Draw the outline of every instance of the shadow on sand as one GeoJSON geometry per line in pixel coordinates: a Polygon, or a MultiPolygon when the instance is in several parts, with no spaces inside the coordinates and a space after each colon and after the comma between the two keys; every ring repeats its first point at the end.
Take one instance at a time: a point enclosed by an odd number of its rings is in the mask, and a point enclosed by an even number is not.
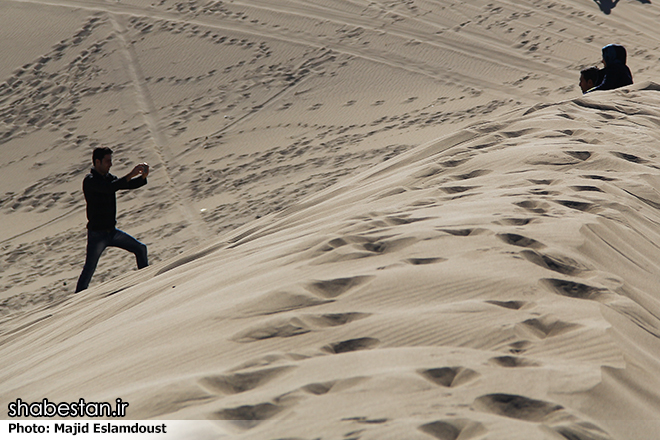
{"type": "MultiPolygon", "coordinates": [[[[593,0],[598,5],[600,9],[604,14],[609,15],[616,6],[620,0],[593,0]]],[[[651,4],[651,0],[636,0],[643,4],[651,4]]]]}

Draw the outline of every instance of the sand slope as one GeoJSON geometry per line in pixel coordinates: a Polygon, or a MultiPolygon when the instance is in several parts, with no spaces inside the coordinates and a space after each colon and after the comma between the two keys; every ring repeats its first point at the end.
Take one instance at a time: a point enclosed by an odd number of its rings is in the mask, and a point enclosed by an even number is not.
{"type": "Polygon", "coordinates": [[[660,278],[660,160],[660,86],[650,80],[658,78],[658,10],[652,3],[619,3],[605,15],[594,3],[328,2],[115,2],[61,0],[49,2],[2,2],[0,29],[17,44],[0,85],[1,250],[0,406],[17,399],[130,401],[130,418],[211,419],[239,438],[486,439],[654,439],[660,425],[660,278]],[[90,290],[74,296],[71,291],[84,257],[84,206],[79,184],[88,168],[90,148],[103,143],[116,150],[114,173],[122,175],[134,161],[147,160],[154,166],[148,187],[119,196],[119,226],[148,243],[153,266],[137,273],[125,252],[111,250],[104,255],[90,290]],[[615,39],[626,43],[636,86],[581,97],[575,71],[598,60],[599,48],[615,39]],[[15,24],[34,13],[34,19],[52,21],[32,40],[15,24]]]}
{"type": "MultiPolygon", "coordinates": [[[[516,108],[578,97],[578,69],[600,61],[600,46],[617,40],[629,47],[629,63],[637,81],[655,80],[659,73],[657,25],[660,15],[654,4],[633,1],[619,4],[606,15],[593,2],[465,2],[257,1],[246,2],[168,1],[35,0],[3,2],[0,6],[3,58],[0,76],[0,171],[3,181],[0,193],[0,301],[2,313],[16,312],[31,304],[64,300],[70,295],[84,257],[85,221],[80,182],[90,166],[90,149],[105,144],[116,150],[114,174],[123,175],[132,164],[146,159],[152,166],[151,184],[140,192],[121,195],[119,225],[148,244],[152,263],[161,262],[205,241],[210,234],[228,232],[256,218],[275,212],[398,154],[485,118],[490,119],[516,108]]],[[[133,268],[133,260],[110,249],[101,261],[92,286],[133,268]]]]}
{"type": "Polygon", "coordinates": [[[216,418],[242,438],[332,438],[358,431],[360,438],[562,438],[603,439],[651,438],[658,426],[660,305],[657,297],[660,207],[657,152],[660,86],[648,82],[633,88],[513,112],[495,122],[479,123],[401,155],[282,212],[251,224],[218,242],[169,262],[108,282],[61,305],[12,320],[2,335],[2,395],[67,400],[83,394],[89,398],[110,400],[118,396],[131,403],[132,418],[216,418]]]}

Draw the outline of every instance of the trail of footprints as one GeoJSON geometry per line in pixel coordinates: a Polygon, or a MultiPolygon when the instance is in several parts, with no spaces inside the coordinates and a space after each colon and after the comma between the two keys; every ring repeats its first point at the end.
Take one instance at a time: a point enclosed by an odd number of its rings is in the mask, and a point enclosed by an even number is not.
{"type": "MultiPolygon", "coordinates": [[[[492,393],[479,396],[473,400],[470,409],[492,416],[508,418],[537,424],[550,429],[569,440],[607,440],[611,437],[598,426],[573,414],[559,404],[514,394],[492,393]]],[[[349,377],[323,382],[308,383],[264,402],[217,409],[209,416],[214,419],[227,421],[240,430],[249,430],[295,407],[310,398],[319,398],[331,392],[341,392],[368,381],[369,377],[349,377]]],[[[295,375],[297,367],[293,364],[255,369],[253,365],[249,364],[236,371],[199,378],[198,385],[208,394],[200,401],[205,402],[256,390],[286,375],[295,375]]],[[[463,366],[445,366],[416,370],[417,375],[440,388],[455,389],[471,386],[492,368],[533,368],[541,365],[537,362],[513,356],[499,356],[475,367],[482,372],[463,366]]],[[[486,433],[488,429],[482,420],[456,416],[418,425],[419,430],[441,440],[470,439],[486,433]]],[[[388,422],[388,418],[349,417],[341,420],[369,424],[380,424],[388,422]]],[[[263,363],[287,361],[282,357],[272,356],[263,363]]],[[[361,345],[358,349],[366,349],[361,345]]]]}
{"type": "MultiPolygon", "coordinates": [[[[568,440],[608,440],[610,436],[599,427],[571,413],[559,404],[519,395],[497,393],[478,396],[469,407],[481,413],[533,423],[546,427],[568,440]]],[[[334,391],[344,390],[369,380],[365,377],[349,377],[331,381],[305,384],[295,389],[260,403],[217,409],[211,414],[211,418],[228,421],[241,430],[249,430],[290,410],[310,398],[318,398],[334,391]]],[[[297,357],[291,354],[282,357],[274,356],[242,366],[236,371],[199,379],[199,386],[213,395],[222,396],[246,393],[264,386],[285,375],[295,374],[297,361],[304,361],[305,356],[297,357]],[[269,366],[282,361],[290,363],[280,366],[269,366]]],[[[456,389],[470,386],[494,369],[541,368],[544,364],[534,359],[521,356],[533,342],[528,340],[520,340],[510,344],[510,354],[492,356],[480,364],[472,366],[442,365],[415,371],[420,377],[441,388],[456,389]]],[[[305,314],[281,319],[277,318],[235,335],[232,339],[243,344],[273,338],[286,338],[343,325],[372,316],[366,312],[305,314]]],[[[521,254],[530,262],[561,274],[578,275],[587,268],[574,260],[559,256],[540,253],[547,248],[543,243],[518,234],[502,233],[496,237],[508,245],[522,248],[521,254]]],[[[450,440],[477,438],[489,430],[485,422],[455,415],[419,425],[418,429],[434,438],[450,440]]],[[[372,276],[352,277],[310,282],[306,285],[307,291],[317,295],[320,302],[333,300],[371,282],[372,276]]],[[[580,325],[546,315],[523,320],[518,324],[527,330],[531,339],[541,340],[561,335],[579,329],[580,325]]],[[[570,298],[589,299],[598,294],[602,289],[559,278],[548,278],[541,281],[556,293],[570,298]]],[[[322,354],[335,355],[376,348],[382,343],[377,338],[361,337],[326,344],[318,349],[322,354]]],[[[270,309],[256,308],[257,302],[242,310],[249,316],[256,314],[266,316],[286,311],[314,306],[321,303],[286,301],[270,309]]],[[[387,249],[380,241],[359,237],[344,237],[326,242],[327,249],[315,250],[321,254],[352,243],[387,249]]],[[[499,301],[488,301],[491,305],[514,311],[522,310],[529,305],[521,300],[499,301]]],[[[467,228],[458,230],[446,229],[441,231],[457,238],[470,237],[474,229],[467,228]]],[[[371,419],[362,417],[349,420],[367,425],[387,423],[387,419],[371,419]]]]}
{"type": "MultiPolygon", "coordinates": [[[[291,410],[309,399],[315,399],[368,382],[369,377],[347,377],[321,382],[304,383],[285,393],[249,404],[234,406],[221,403],[224,397],[265,390],[269,383],[293,374],[309,356],[290,353],[267,355],[225,373],[200,377],[196,383],[204,396],[188,404],[215,402],[208,417],[229,422],[240,430],[248,431],[291,410]]],[[[233,342],[251,344],[279,338],[291,338],[353,323],[373,315],[356,311],[341,313],[308,312],[310,308],[336,301],[368,285],[375,277],[370,274],[325,280],[313,280],[285,291],[271,291],[228,312],[226,316],[235,318],[264,317],[260,323],[231,336],[233,342]],[[292,311],[306,311],[291,315],[292,311]]],[[[494,219],[493,224],[503,229],[497,232],[477,227],[452,228],[439,226],[432,229],[439,234],[455,240],[468,240],[477,235],[490,234],[505,247],[507,253],[547,271],[549,275],[539,280],[541,287],[568,300],[595,300],[607,304],[614,294],[606,289],[577,280],[590,274],[591,268],[574,258],[555,252],[542,242],[524,234],[521,229],[536,222],[551,209],[551,200],[530,200],[514,202],[518,213],[494,219]],[[519,215],[520,210],[537,215],[519,215]],[[515,232],[507,231],[508,227],[516,227],[515,232]]],[[[418,431],[441,440],[481,438],[488,430],[488,417],[502,417],[534,424],[569,440],[607,440],[611,437],[600,427],[575,415],[558,403],[515,394],[487,393],[474,398],[469,406],[479,417],[466,417],[464,411],[446,415],[417,426],[418,431]]],[[[525,354],[536,343],[582,329],[582,325],[550,315],[531,316],[526,312],[533,304],[519,299],[486,301],[493,307],[524,315],[516,324],[526,336],[512,342],[502,351],[492,353],[480,363],[468,365],[444,365],[440,360],[436,366],[413,371],[417,376],[439,389],[461,390],[476,386],[484,376],[500,369],[545,369],[541,361],[525,354]]],[[[387,257],[419,242],[420,238],[402,233],[408,225],[426,221],[433,222],[435,217],[406,215],[391,213],[373,213],[348,220],[340,234],[304,251],[304,259],[314,266],[355,259],[387,257]]],[[[317,348],[317,355],[334,356],[385,346],[385,342],[367,335],[353,335],[361,337],[326,342],[317,348]]],[[[400,263],[418,265],[442,263],[445,259],[439,256],[405,258],[400,263]]],[[[350,417],[341,420],[366,425],[387,424],[388,418],[350,417]]],[[[432,198],[410,204],[424,210],[439,201],[432,198]]],[[[488,174],[489,170],[479,170],[456,177],[465,180],[488,174]]],[[[589,205],[557,201],[567,208],[589,211],[589,205]]],[[[379,197],[391,197],[406,193],[406,188],[396,188],[379,197]]],[[[598,188],[586,185],[574,188],[577,192],[597,192],[598,188]]],[[[592,157],[582,151],[569,155],[582,161],[592,157]]],[[[583,177],[604,182],[608,178],[594,174],[583,177]]],[[[553,180],[531,182],[536,185],[551,185],[553,180]]]]}
{"type": "MultiPolygon", "coordinates": [[[[250,317],[261,316],[266,320],[231,337],[232,341],[248,344],[276,338],[291,338],[370,318],[370,313],[305,313],[294,315],[276,316],[283,313],[315,307],[335,301],[368,284],[375,277],[364,275],[335,279],[310,281],[297,290],[270,292],[229,312],[228,316],[250,317]]],[[[497,226],[519,228],[514,232],[500,232],[493,234],[495,239],[516,250],[508,252],[529,263],[555,274],[540,279],[540,285],[551,292],[571,300],[595,300],[607,304],[614,294],[606,289],[575,280],[590,273],[590,267],[574,258],[552,251],[546,244],[520,233],[520,228],[532,224],[551,209],[551,201],[530,199],[513,203],[519,208],[536,216],[513,215],[492,221],[497,226]]],[[[508,354],[495,353],[478,365],[440,365],[415,371],[419,377],[438,387],[457,390],[477,384],[481,377],[496,369],[532,369],[545,367],[539,360],[524,356],[525,352],[538,341],[560,336],[581,329],[582,325],[549,315],[530,317],[527,313],[517,324],[528,336],[508,344],[508,354]]],[[[346,224],[345,233],[307,250],[305,258],[313,264],[329,264],[348,260],[387,256],[417,243],[420,239],[400,233],[396,228],[435,218],[392,214],[371,214],[352,219],[346,224]]],[[[569,440],[607,440],[611,437],[598,426],[573,414],[560,404],[515,394],[490,393],[475,397],[469,408],[490,417],[502,417],[535,424],[569,440]]],[[[288,411],[310,398],[321,398],[329,393],[347,389],[370,379],[365,377],[349,377],[341,379],[303,384],[288,392],[258,403],[236,406],[227,405],[214,409],[210,417],[230,422],[242,430],[249,430],[288,411]]],[[[290,354],[284,355],[270,355],[226,373],[199,378],[198,385],[213,399],[250,392],[266,386],[272,381],[294,373],[307,356],[290,354]]],[[[451,440],[479,438],[488,431],[486,419],[447,414],[447,416],[418,426],[419,431],[441,440],[451,440]]],[[[374,349],[384,344],[378,338],[365,336],[325,343],[317,349],[320,355],[338,356],[357,351],[374,349]]],[[[483,228],[457,228],[437,227],[434,231],[459,240],[490,232],[483,228]]],[[[525,301],[514,299],[506,301],[490,300],[490,305],[516,313],[534,305],[525,301]]],[[[591,203],[558,199],[557,204],[585,212],[595,212],[591,203]]],[[[414,265],[427,265],[446,261],[440,256],[406,258],[403,263],[414,265]]],[[[386,418],[351,417],[342,420],[367,425],[388,423],[386,418]]],[[[457,176],[453,180],[466,180],[488,174],[489,170],[479,170],[457,176]]],[[[600,188],[589,185],[573,186],[576,192],[599,192],[600,188]]],[[[569,156],[582,161],[591,158],[591,152],[569,152],[569,156]]],[[[425,176],[434,176],[454,163],[427,170],[425,176]]],[[[405,193],[407,189],[397,188],[379,196],[388,197],[405,193]]],[[[432,207],[438,200],[413,202],[420,208],[432,207]]],[[[466,186],[464,191],[443,189],[449,195],[468,191],[478,186],[466,186]]],[[[581,177],[608,182],[607,177],[593,174],[581,177]]],[[[531,182],[536,185],[551,185],[553,180],[531,182]]]]}
{"type": "MultiPolygon", "coordinates": [[[[565,408],[558,404],[517,395],[496,393],[483,395],[474,400],[471,408],[485,413],[548,426],[557,433],[569,440],[606,440],[611,437],[599,427],[568,412],[565,408]]],[[[345,390],[369,379],[356,377],[319,383],[310,383],[284,394],[274,397],[271,401],[248,405],[219,409],[212,414],[214,419],[229,421],[239,428],[245,430],[251,429],[300,403],[307,398],[322,396],[334,390],[345,390]]],[[[285,366],[202,378],[199,382],[200,386],[214,394],[227,395],[239,394],[256,389],[285,374],[294,374],[295,367],[285,366]]],[[[486,432],[484,425],[477,421],[459,417],[440,420],[420,425],[419,430],[442,440],[456,440],[461,434],[464,439],[486,432]]],[[[418,371],[420,375],[437,386],[447,388],[455,388],[468,385],[479,378],[481,374],[471,369],[462,367],[442,367],[418,371]]],[[[385,423],[387,419],[368,419],[363,417],[351,419],[364,423],[385,423]]],[[[530,365],[514,365],[518,367],[530,365]]]]}

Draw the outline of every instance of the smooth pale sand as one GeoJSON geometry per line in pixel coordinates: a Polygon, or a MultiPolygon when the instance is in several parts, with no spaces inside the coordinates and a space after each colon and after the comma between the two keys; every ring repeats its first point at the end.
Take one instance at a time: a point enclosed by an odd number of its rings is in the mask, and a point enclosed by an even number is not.
{"type": "Polygon", "coordinates": [[[655,2],[568,2],[292,1],[114,1],[56,0],[0,2],[0,81],[0,217],[0,408],[16,401],[127,400],[130,419],[207,419],[239,439],[486,439],[653,440],[660,431],[660,12],[655,2]],[[113,173],[121,175],[143,159],[153,166],[147,187],[118,195],[119,226],[149,245],[152,266],[136,272],[132,256],[114,248],[105,252],[89,291],[72,294],[85,254],[85,215],[80,183],[90,166],[90,150],[100,144],[115,149],[113,173]],[[579,69],[598,62],[601,46],[615,41],[626,45],[635,86],[583,96],[577,86],[579,69]]]}

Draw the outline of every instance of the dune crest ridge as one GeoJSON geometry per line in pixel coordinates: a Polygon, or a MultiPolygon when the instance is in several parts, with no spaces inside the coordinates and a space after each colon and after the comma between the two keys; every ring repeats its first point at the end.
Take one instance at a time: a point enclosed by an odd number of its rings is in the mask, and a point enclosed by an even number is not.
{"type": "Polygon", "coordinates": [[[117,277],[54,307],[46,307],[4,322],[0,339],[0,356],[7,366],[0,373],[0,396],[19,396],[25,400],[69,401],[83,394],[89,400],[112,400],[119,396],[130,403],[131,418],[211,419],[240,439],[341,437],[442,439],[578,439],[583,440],[652,439],[660,425],[660,266],[660,85],[648,82],[624,89],[511,111],[493,121],[482,121],[412,149],[341,182],[282,211],[262,217],[207,244],[139,272],[117,277]]]}

